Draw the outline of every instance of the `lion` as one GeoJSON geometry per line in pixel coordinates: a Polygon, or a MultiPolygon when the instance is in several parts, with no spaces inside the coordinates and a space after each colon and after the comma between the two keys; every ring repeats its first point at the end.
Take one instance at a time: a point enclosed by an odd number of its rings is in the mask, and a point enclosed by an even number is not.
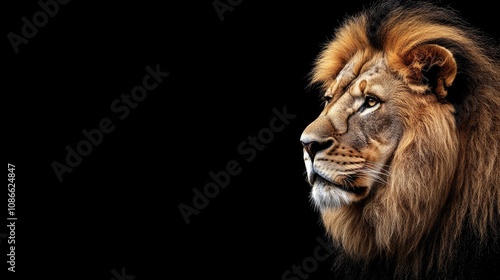
{"type": "Polygon", "coordinates": [[[500,88],[500,50],[493,38],[465,21],[457,10],[429,1],[383,1],[371,4],[345,19],[322,48],[314,62],[309,77],[309,85],[321,92],[324,105],[319,116],[306,127],[300,137],[303,148],[306,181],[312,187],[310,197],[331,244],[336,250],[332,267],[336,275],[354,279],[368,278],[399,279],[485,279],[488,272],[500,275],[500,88]]]}

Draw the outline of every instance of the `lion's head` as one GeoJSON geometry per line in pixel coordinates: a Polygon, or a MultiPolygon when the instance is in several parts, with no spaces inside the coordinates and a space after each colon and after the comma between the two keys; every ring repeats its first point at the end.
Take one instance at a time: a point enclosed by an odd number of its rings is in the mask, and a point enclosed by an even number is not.
{"type": "Polygon", "coordinates": [[[336,31],[333,39],[326,44],[317,59],[311,75],[311,85],[320,85],[324,106],[318,117],[306,127],[301,136],[308,183],[312,186],[311,199],[319,210],[325,227],[336,245],[349,258],[366,263],[377,260],[390,260],[396,274],[420,276],[433,269],[444,274],[455,270],[461,241],[467,233],[468,240],[477,240],[477,249],[499,236],[500,203],[500,63],[493,45],[481,32],[465,23],[455,11],[420,1],[416,4],[410,1],[388,1],[375,4],[354,16],[347,18],[336,31]]]}

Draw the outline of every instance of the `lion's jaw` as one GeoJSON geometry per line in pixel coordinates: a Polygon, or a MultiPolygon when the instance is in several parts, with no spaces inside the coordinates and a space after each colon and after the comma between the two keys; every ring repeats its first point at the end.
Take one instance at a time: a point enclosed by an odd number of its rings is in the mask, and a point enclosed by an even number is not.
{"type": "Polygon", "coordinates": [[[325,94],[325,106],[319,117],[306,127],[301,136],[301,141],[304,146],[304,159],[307,175],[307,181],[312,186],[311,198],[317,208],[321,211],[337,208],[364,200],[386,183],[389,170],[388,162],[395,150],[402,134],[402,125],[397,112],[397,97],[402,94],[404,86],[394,82],[393,75],[387,68],[385,59],[381,56],[376,56],[368,61],[355,57],[343,68],[325,94]]]}

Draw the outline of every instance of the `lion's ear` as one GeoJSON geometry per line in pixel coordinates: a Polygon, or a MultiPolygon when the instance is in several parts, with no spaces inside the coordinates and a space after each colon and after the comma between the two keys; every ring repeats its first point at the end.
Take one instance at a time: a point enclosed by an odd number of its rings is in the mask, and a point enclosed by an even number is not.
{"type": "Polygon", "coordinates": [[[455,78],[457,71],[457,65],[452,53],[447,49],[441,46],[434,44],[425,44],[411,49],[404,57],[404,62],[406,66],[406,77],[410,83],[418,84],[427,83],[431,86],[431,90],[436,94],[439,99],[444,99],[447,94],[447,87],[450,87],[455,78]]]}

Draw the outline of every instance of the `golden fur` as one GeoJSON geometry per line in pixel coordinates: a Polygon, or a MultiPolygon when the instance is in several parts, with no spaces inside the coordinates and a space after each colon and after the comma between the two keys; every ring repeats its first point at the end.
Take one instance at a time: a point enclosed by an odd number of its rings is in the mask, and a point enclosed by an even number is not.
{"type": "Polygon", "coordinates": [[[424,3],[413,4],[408,1],[402,5],[385,2],[376,4],[349,18],[336,30],[334,38],[327,43],[317,59],[311,75],[311,85],[319,84],[325,92],[335,84],[337,75],[354,56],[360,61],[365,61],[382,52],[395,78],[407,84],[408,93],[405,98],[398,100],[399,112],[403,121],[404,132],[392,157],[386,184],[361,202],[321,212],[323,223],[334,242],[351,259],[367,262],[380,259],[393,261],[396,275],[420,277],[433,269],[444,275],[455,268],[461,241],[466,234],[477,240],[477,250],[483,250],[492,240],[498,242],[500,213],[500,62],[496,54],[500,50],[480,32],[463,22],[458,13],[446,8],[424,3]],[[436,68],[431,85],[425,83],[427,72],[436,68]]]}

